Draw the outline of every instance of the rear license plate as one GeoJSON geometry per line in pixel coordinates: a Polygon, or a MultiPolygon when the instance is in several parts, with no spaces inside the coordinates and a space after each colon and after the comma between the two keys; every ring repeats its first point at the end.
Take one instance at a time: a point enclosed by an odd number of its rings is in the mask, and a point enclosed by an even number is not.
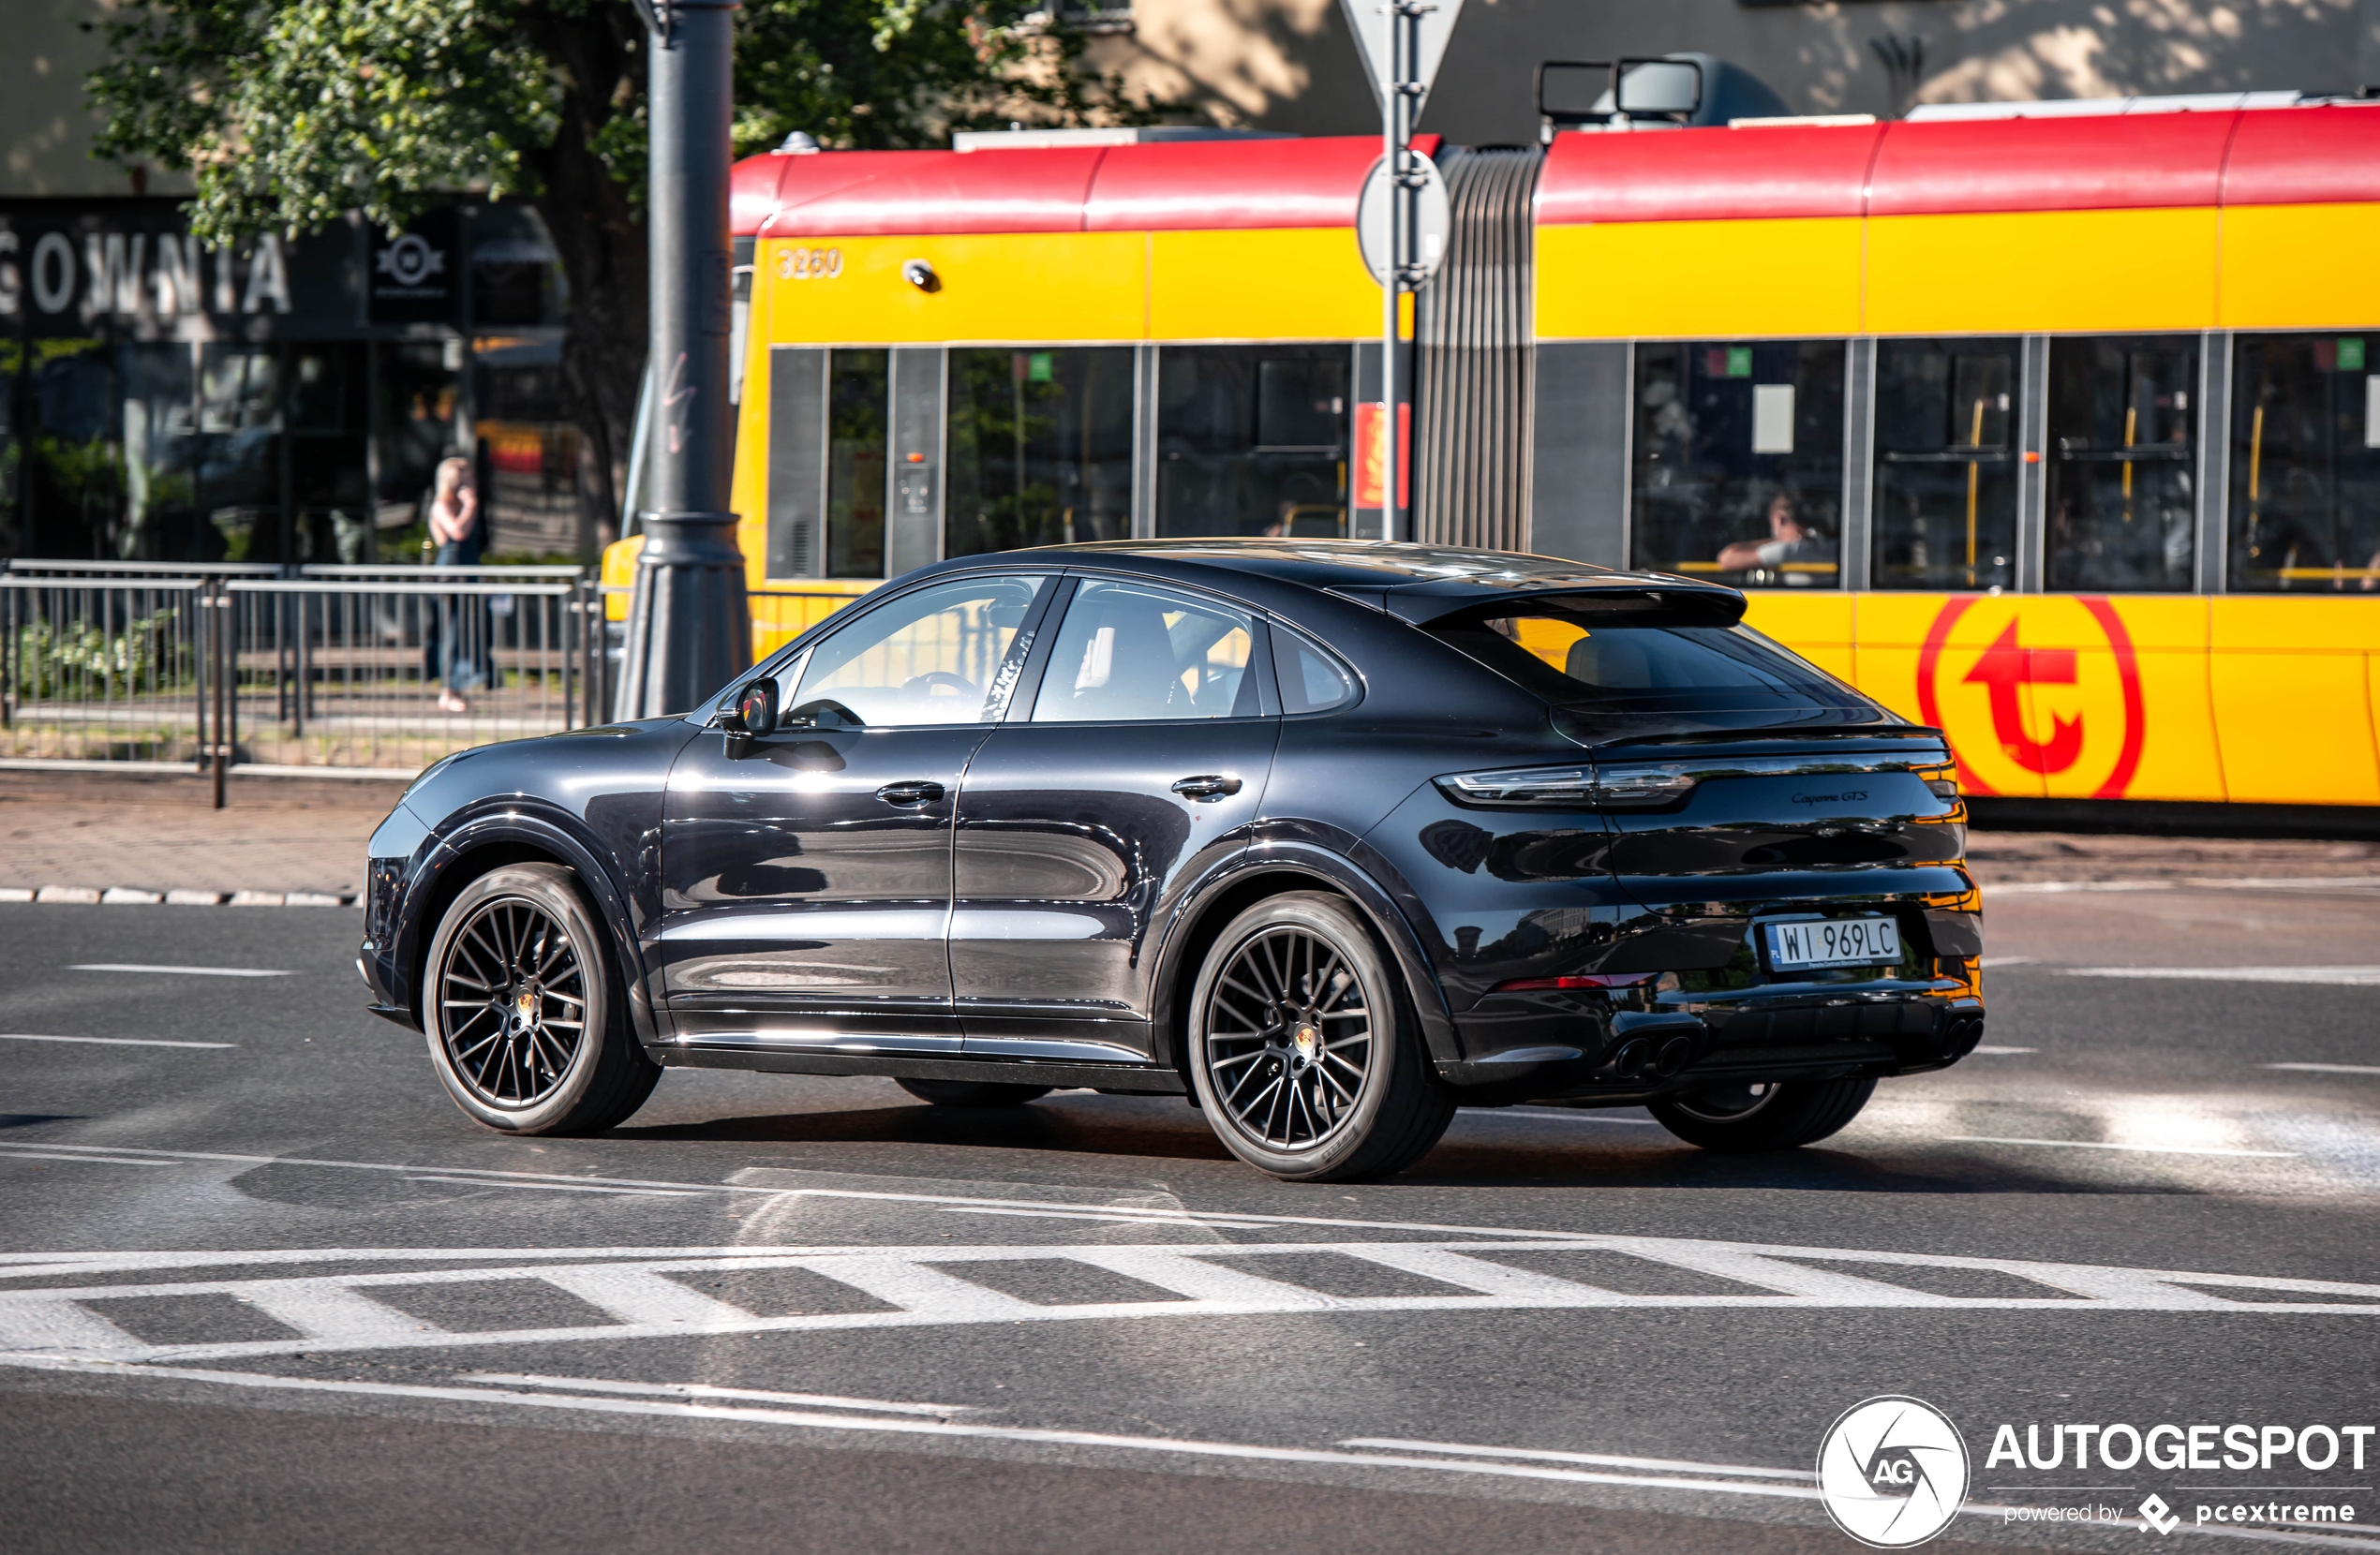
{"type": "Polygon", "coordinates": [[[1778,923],[1765,925],[1770,966],[1775,970],[1807,970],[1850,966],[1896,964],[1902,958],[1897,922],[1890,917],[1876,917],[1778,923]]]}

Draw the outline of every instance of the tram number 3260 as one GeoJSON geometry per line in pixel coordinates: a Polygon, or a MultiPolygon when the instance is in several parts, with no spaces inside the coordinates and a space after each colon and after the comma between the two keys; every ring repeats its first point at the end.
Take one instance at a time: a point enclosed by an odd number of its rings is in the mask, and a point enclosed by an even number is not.
{"type": "Polygon", "coordinates": [[[842,266],[842,256],[840,248],[815,248],[795,247],[781,251],[776,263],[777,272],[781,278],[799,280],[839,277],[842,266]]]}

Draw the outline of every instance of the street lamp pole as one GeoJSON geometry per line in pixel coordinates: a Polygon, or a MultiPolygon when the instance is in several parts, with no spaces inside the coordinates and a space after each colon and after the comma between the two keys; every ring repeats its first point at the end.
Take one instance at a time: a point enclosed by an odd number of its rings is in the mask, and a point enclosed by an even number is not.
{"type": "Polygon", "coordinates": [[[729,218],[734,0],[636,0],[649,38],[650,368],[654,401],[647,436],[652,508],[639,516],[646,539],[635,577],[616,716],[628,719],[691,710],[751,664],[751,636],[743,559],[736,541],[736,515],[728,509],[733,424],[728,394],[732,265],[729,218]]]}

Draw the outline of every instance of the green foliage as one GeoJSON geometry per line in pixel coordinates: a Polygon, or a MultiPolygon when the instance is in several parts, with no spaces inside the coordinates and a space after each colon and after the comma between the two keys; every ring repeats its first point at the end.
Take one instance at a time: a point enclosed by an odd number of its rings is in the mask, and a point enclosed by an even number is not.
{"type": "Polygon", "coordinates": [[[193,671],[190,645],[172,630],[179,613],[170,607],[133,621],[122,632],[111,635],[85,620],[59,624],[44,618],[19,628],[16,659],[19,699],[25,702],[74,698],[87,700],[128,696],[186,684],[193,671]]]}
{"type": "MultiPolygon", "coordinates": [[[[629,50],[625,80],[583,79],[606,51],[575,49],[573,32],[617,37],[627,6],[615,0],[125,0],[102,26],[112,57],[89,78],[90,97],[105,118],[98,149],[108,158],[188,170],[197,184],[191,230],[216,242],[271,229],[293,234],[320,229],[351,208],[394,230],[456,190],[481,189],[495,197],[542,193],[541,156],[568,127],[633,199],[641,196],[646,144],[641,59],[629,50]],[[594,111],[563,113],[566,94],[594,111]]],[[[1154,111],[1083,68],[1079,37],[1009,0],[749,0],[737,15],[736,153],[766,149],[797,128],[827,146],[880,148],[937,143],[951,128],[999,123],[1145,122],[1154,111]]]]}
{"type": "Polygon", "coordinates": [[[98,151],[118,161],[151,160],[195,175],[192,231],[215,242],[270,229],[294,234],[320,229],[352,208],[393,230],[456,189],[483,186],[493,195],[522,191],[531,182],[523,153],[550,141],[558,127],[556,74],[525,36],[522,5],[493,0],[133,0],[103,24],[112,58],[89,81],[92,99],[106,116],[98,151]]]}

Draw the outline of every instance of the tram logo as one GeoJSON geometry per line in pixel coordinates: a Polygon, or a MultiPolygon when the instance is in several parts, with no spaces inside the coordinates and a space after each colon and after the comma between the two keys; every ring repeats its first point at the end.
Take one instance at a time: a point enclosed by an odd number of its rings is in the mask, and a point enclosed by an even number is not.
{"type": "Polygon", "coordinates": [[[1917,668],[1917,699],[1922,718],[1950,735],[1967,792],[1979,795],[2040,789],[2041,783],[2064,778],[2053,791],[2096,798],[2122,798],[2138,769],[2145,739],[2145,708],[2137,659],[2131,636],[2110,601],[2096,596],[2060,600],[1967,596],[1947,600],[1927,629],[1917,668]],[[2045,613],[2079,606],[2105,646],[2027,646],[2027,628],[2041,635],[2045,613]],[[1990,615],[2002,616],[1998,633],[1987,636],[1990,615]]]}

